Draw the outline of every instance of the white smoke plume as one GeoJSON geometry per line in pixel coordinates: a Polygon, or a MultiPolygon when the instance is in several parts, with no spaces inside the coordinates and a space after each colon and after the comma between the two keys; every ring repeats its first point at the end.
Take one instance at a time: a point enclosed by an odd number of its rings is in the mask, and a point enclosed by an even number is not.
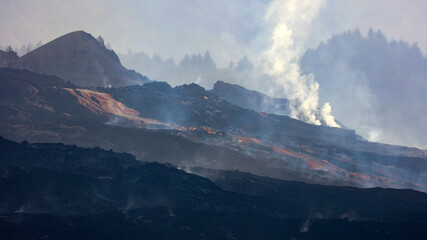
{"type": "Polygon", "coordinates": [[[271,47],[263,53],[264,72],[272,76],[277,86],[282,86],[285,94],[291,101],[291,117],[316,125],[321,125],[321,119],[329,126],[334,127],[339,127],[331,113],[331,106],[327,102],[319,112],[319,99],[318,95],[319,85],[315,80],[313,75],[302,75],[299,66],[299,60],[302,49],[295,44],[295,37],[302,38],[308,30],[313,20],[324,3],[324,0],[273,0],[268,8],[266,15],[267,20],[273,25],[273,30],[271,34],[271,47]]]}
{"type": "Polygon", "coordinates": [[[335,122],[335,119],[333,115],[331,115],[331,110],[332,110],[331,106],[329,102],[326,102],[323,106],[321,110],[321,114],[320,115],[322,119],[326,124],[327,125],[331,127],[335,127],[340,128],[340,125],[335,122]]]}

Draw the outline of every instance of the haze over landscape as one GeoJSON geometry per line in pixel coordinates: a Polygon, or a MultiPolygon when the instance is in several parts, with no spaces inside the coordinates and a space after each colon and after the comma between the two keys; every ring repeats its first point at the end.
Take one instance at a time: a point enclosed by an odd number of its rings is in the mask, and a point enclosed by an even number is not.
{"type": "Polygon", "coordinates": [[[7,0],[0,3],[0,239],[335,239],[426,239],[427,222],[427,32],[422,30],[427,19],[425,1],[379,0],[371,1],[331,0],[167,1],[87,1],[7,0]]]}
{"type": "MultiPolygon", "coordinates": [[[[361,69],[348,62],[326,80],[312,69],[303,73],[314,73],[314,82],[319,82],[319,91],[311,82],[299,87],[299,94],[295,95],[297,86],[284,83],[282,77],[278,82],[265,75],[263,53],[269,49],[270,37],[276,23],[266,17],[267,9],[275,3],[271,1],[220,1],[216,2],[158,1],[126,1],[120,4],[113,1],[72,2],[68,3],[36,1],[1,1],[0,45],[3,49],[10,45],[21,54],[26,53],[29,43],[34,47],[47,42],[60,35],[76,30],[86,30],[95,36],[102,35],[109,46],[117,52],[125,66],[135,69],[153,79],[167,82],[173,85],[195,82],[210,89],[216,81],[221,80],[237,84],[277,97],[295,98],[306,102],[304,111],[294,112],[293,117],[300,116],[313,123],[318,119],[313,114],[315,108],[330,102],[332,113],[346,126],[354,129],[368,140],[418,147],[427,148],[427,141],[425,137],[426,98],[422,93],[426,88],[425,82],[420,84],[417,79],[396,86],[396,90],[411,91],[416,88],[420,93],[413,93],[412,99],[403,99],[404,104],[390,106],[397,95],[376,94],[378,83],[389,77],[383,68],[371,70],[361,69]],[[207,50],[218,72],[208,68],[200,69],[196,59],[186,61],[185,55],[199,54],[204,55],[207,50]],[[354,86],[357,81],[357,91],[353,91],[352,104],[347,104],[345,95],[337,97],[337,91],[331,92],[331,84],[345,84],[339,86],[354,86]],[[403,112],[410,107],[420,114],[413,115],[403,112]],[[229,73],[230,65],[238,69],[229,73]],[[398,112],[393,120],[393,110],[398,112]],[[389,109],[380,114],[380,109],[389,109]],[[286,90],[283,85],[289,85],[286,90]]],[[[424,1],[393,1],[304,1],[296,11],[311,11],[311,16],[303,22],[298,20],[299,13],[294,16],[289,26],[292,31],[291,42],[286,52],[293,52],[296,64],[309,48],[314,49],[322,42],[327,43],[332,36],[359,29],[361,36],[367,38],[369,30],[381,31],[385,39],[383,49],[391,41],[406,41],[410,47],[418,46],[420,57],[410,64],[425,66],[425,58],[427,35],[422,29],[422,23],[427,21],[424,11],[427,7],[424,1]]],[[[339,43],[347,46],[344,54],[349,55],[358,35],[353,39],[347,38],[339,43]]],[[[421,75],[418,79],[425,79],[425,67],[420,67],[421,75]]],[[[383,67],[405,68],[404,64],[388,65],[383,67]]],[[[406,53],[401,52],[394,55],[396,61],[406,53]]],[[[397,46],[387,51],[406,51],[397,46]]],[[[380,49],[376,49],[378,55],[384,54],[380,49]]],[[[403,78],[399,76],[399,82],[404,83],[403,78]]],[[[282,15],[290,15],[283,10],[282,15]]]]}

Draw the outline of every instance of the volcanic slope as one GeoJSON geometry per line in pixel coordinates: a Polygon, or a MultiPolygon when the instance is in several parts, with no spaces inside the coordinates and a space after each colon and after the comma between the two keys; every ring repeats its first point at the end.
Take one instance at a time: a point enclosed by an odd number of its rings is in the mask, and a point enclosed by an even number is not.
{"type": "Polygon", "coordinates": [[[426,162],[425,152],[421,150],[366,142],[349,130],[315,126],[303,123],[285,116],[280,116],[252,111],[235,106],[194,84],[172,88],[165,83],[148,83],[142,86],[132,86],[117,88],[84,89],[65,82],[58,78],[23,71],[8,69],[0,69],[2,97],[1,104],[0,133],[5,137],[18,141],[26,139],[33,142],[62,142],[87,147],[99,146],[103,148],[129,152],[141,159],[152,161],[166,162],[182,167],[204,167],[228,170],[238,169],[259,175],[288,180],[295,180],[329,185],[374,186],[398,188],[408,188],[426,191],[426,162]]]}
{"type": "Polygon", "coordinates": [[[214,85],[213,89],[210,91],[216,94],[218,97],[243,108],[250,109],[260,112],[276,114],[285,115],[289,115],[289,100],[282,98],[273,98],[256,91],[249,90],[241,86],[221,81],[217,81],[214,85]]]}
{"type": "MultiPolygon", "coordinates": [[[[342,188],[290,183],[288,189],[281,187],[275,191],[287,196],[286,204],[276,201],[275,197],[253,196],[223,190],[207,179],[165,165],[138,161],[132,155],[102,150],[98,148],[86,149],[70,145],[17,143],[0,138],[0,238],[5,239],[37,239],[41,238],[58,239],[91,239],[95,236],[107,239],[133,239],[137,238],[152,239],[198,239],[202,236],[209,239],[226,239],[231,237],[241,239],[279,239],[291,236],[300,239],[368,239],[420,239],[426,234],[427,194],[410,190],[342,188]],[[322,205],[305,204],[307,200],[299,203],[298,184],[310,192],[314,190],[318,199],[309,199],[322,205]],[[335,208],[334,205],[347,206],[347,209],[335,208]],[[335,193],[332,199],[325,196],[335,193]]],[[[274,180],[263,180],[271,185],[257,185],[258,193],[268,193],[274,184],[274,180]]],[[[241,182],[242,189],[247,189],[257,184],[241,182]]],[[[227,183],[222,186],[231,186],[236,181],[224,179],[227,183]]]]}
{"type": "Polygon", "coordinates": [[[101,87],[116,86],[121,86],[137,84],[142,84],[150,80],[146,77],[141,75],[132,70],[128,70],[122,66],[118,57],[114,51],[107,48],[90,34],[82,31],[77,31],[69,33],[54,40],[26,54],[18,59],[14,64],[13,68],[25,69],[37,72],[58,76],[65,80],[81,86],[90,87],[103,86],[101,87]]]}
{"type": "MultiPolygon", "coordinates": [[[[219,98],[211,92],[206,91],[198,85],[192,84],[171,88],[167,83],[150,83],[143,86],[134,86],[104,89],[110,95],[127,106],[140,112],[142,116],[173,124],[180,125],[179,134],[190,140],[223,147],[238,151],[259,159],[271,159],[269,166],[291,169],[302,174],[319,179],[323,178],[322,183],[351,182],[358,186],[375,186],[419,189],[423,191],[427,190],[426,160],[427,156],[426,151],[418,149],[367,142],[350,130],[310,125],[288,117],[253,111],[239,107],[219,98]]],[[[282,178],[272,171],[265,175],[277,178],[282,178]]]]}

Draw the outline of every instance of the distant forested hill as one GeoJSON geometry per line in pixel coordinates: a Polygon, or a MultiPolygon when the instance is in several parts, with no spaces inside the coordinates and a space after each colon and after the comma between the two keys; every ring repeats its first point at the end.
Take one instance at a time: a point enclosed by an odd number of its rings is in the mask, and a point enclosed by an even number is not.
{"type": "Polygon", "coordinates": [[[331,102],[335,116],[349,127],[355,129],[361,135],[373,140],[397,144],[409,145],[427,148],[427,125],[425,120],[427,116],[427,59],[416,44],[411,44],[401,41],[389,40],[379,31],[370,31],[365,37],[357,30],[334,36],[328,42],[320,44],[316,49],[307,51],[301,60],[301,68],[305,74],[313,73],[320,85],[320,100],[331,102]]]}

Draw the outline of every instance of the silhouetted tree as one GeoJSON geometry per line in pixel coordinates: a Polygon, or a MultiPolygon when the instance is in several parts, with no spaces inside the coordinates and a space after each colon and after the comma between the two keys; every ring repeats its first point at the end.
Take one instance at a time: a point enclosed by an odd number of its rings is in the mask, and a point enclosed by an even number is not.
{"type": "Polygon", "coordinates": [[[104,38],[103,40],[102,36],[98,36],[97,40],[101,47],[105,48],[105,47],[104,38]]]}
{"type": "Polygon", "coordinates": [[[29,42],[27,46],[26,53],[27,53],[33,50],[33,46],[31,42],[30,43],[29,42]]]}
{"type": "Polygon", "coordinates": [[[232,61],[230,61],[229,65],[229,69],[232,70],[234,69],[234,62],[232,61]]]}
{"type": "Polygon", "coordinates": [[[27,50],[27,47],[24,43],[19,50],[18,54],[21,56],[27,53],[26,48],[27,50]]]}
{"type": "Polygon", "coordinates": [[[252,69],[253,67],[252,63],[251,63],[246,55],[244,56],[238,61],[236,69],[238,71],[242,71],[246,69],[252,69]]]}
{"type": "Polygon", "coordinates": [[[210,55],[209,51],[206,51],[206,52],[203,58],[203,68],[207,70],[212,70],[216,68],[216,65],[210,55]]]}
{"type": "Polygon", "coordinates": [[[42,41],[39,41],[35,46],[35,48],[37,48],[41,46],[42,46],[42,41]]]}
{"type": "Polygon", "coordinates": [[[14,62],[12,61],[18,57],[16,52],[15,52],[11,46],[8,46],[6,50],[7,54],[8,60],[7,66],[10,67],[12,67],[13,63],[14,62]]]}

